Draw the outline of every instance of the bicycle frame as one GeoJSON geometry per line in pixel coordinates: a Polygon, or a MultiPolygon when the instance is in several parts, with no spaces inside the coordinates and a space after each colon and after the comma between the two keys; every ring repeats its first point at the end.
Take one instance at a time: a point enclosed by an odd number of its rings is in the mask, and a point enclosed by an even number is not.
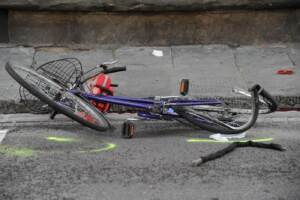
{"type": "MultiPolygon", "coordinates": [[[[229,125],[219,120],[209,116],[198,113],[192,113],[191,116],[185,111],[185,108],[181,109],[180,107],[200,106],[209,106],[213,107],[225,103],[215,98],[208,99],[192,100],[186,99],[182,99],[178,98],[178,100],[174,99],[174,100],[166,98],[158,99],[154,98],[154,100],[148,99],[134,98],[121,96],[105,95],[94,95],[90,93],[83,92],[82,90],[74,91],[74,94],[78,94],[84,98],[88,100],[93,101],[97,103],[103,103],[114,104],[129,107],[141,109],[142,111],[137,112],[138,116],[147,119],[156,119],[167,120],[182,117],[186,119],[190,122],[202,128],[209,130],[220,132],[233,133],[237,133],[245,131],[249,129],[255,122],[257,118],[259,111],[259,95],[268,99],[271,99],[271,96],[260,86],[256,84],[253,87],[249,89],[249,95],[252,97],[251,102],[252,102],[251,115],[248,121],[241,126],[238,127],[229,125]],[[227,127],[225,128],[214,128],[209,124],[215,124],[222,127],[227,127]]],[[[107,74],[126,70],[126,67],[119,67],[108,69],[106,65],[99,74],[102,73],[107,74]]],[[[81,88],[82,84],[86,81],[92,77],[88,77],[83,81],[77,80],[74,89],[77,87],[81,88]]],[[[272,100],[270,100],[270,104],[267,104],[272,107],[271,112],[277,108],[276,103],[272,100]]]]}
{"type": "MultiPolygon", "coordinates": [[[[173,107],[186,106],[202,106],[200,105],[215,106],[221,104],[223,104],[223,102],[217,99],[211,98],[212,99],[194,100],[173,100],[175,101],[161,100],[149,99],[129,97],[123,96],[101,95],[95,95],[76,88],[83,88],[82,85],[91,78],[103,73],[107,70],[107,66],[105,66],[102,71],[96,73],[91,75],[84,78],[83,77],[90,72],[98,68],[98,67],[92,69],[85,73],[80,75],[77,79],[73,87],[74,88],[69,91],[75,94],[78,94],[88,100],[93,101],[97,103],[106,103],[124,106],[134,108],[140,109],[146,112],[142,113],[144,114],[138,113],[138,115],[147,118],[162,119],[161,116],[166,116],[177,117],[178,115],[174,110],[169,108],[173,107]]],[[[112,73],[107,71],[106,71],[106,73],[112,73]]]]}
{"type": "Polygon", "coordinates": [[[214,106],[219,105],[223,103],[222,101],[216,99],[190,100],[170,100],[172,101],[166,100],[162,100],[148,99],[128,97],[123,96],[97,95],[76,90],[71,90],[69,91],[75,94],[78,94],[88,100],[94,101],[98,103],[106,103],[125,106],[128,107],[137,108],[145,111],[138,114],[141,116],[147,118],[155,119],[159,119],[163,115],[171,117],[177,117],[178,115],[171,107],[184,106],[192,106],[207,105],[214,106]]]}

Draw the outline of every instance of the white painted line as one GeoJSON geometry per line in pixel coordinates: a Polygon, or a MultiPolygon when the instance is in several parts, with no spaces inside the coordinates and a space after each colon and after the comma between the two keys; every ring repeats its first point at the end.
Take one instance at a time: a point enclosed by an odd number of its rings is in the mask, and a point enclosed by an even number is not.
{"type": "Polygon", "coordinates": [[[2,142],[6,135],[9,131],[9,129],[2,129],[4,130],[0,130],[0,144],[2,142]]]}

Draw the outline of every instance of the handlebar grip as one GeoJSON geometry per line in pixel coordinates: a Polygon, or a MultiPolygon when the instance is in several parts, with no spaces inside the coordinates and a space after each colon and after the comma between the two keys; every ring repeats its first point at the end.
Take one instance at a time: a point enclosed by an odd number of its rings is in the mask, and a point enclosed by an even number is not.
{"type": "Polygon", "coordinates": [[[111,83],[110,86],[113,87],[118,87],[120,85],[111,83]]]}
{"type": "Polygon", "coordinates": [[[110,68],[108,69],[103,71],[104,74],[115,73],[115,72],[126,71],[126,66],[122,66],[124,67],[116,67],[110,68]]]}
{"type": "Polygon", "coordinates": [[[266,103],[267,103],[270,110],[270,113],[276,111],[278,106],[276,102],[272,96],[273,95],[271,95],[264,89],[260,86],[260,85],[256,84],[248,90],[252,91],[250,90],[254,90],[258,91],[258,94],[263,97],[266,101],[266,103]]]}
{"type": "Polygon", "coordinates": [[[272,112],[276,111],[278,106],[275,100],[274,99],[266,90],[262,89],[260,93],[260,95],[266,99],[267,101],[268,107],[269,105],[270,112],[272,112]]]}

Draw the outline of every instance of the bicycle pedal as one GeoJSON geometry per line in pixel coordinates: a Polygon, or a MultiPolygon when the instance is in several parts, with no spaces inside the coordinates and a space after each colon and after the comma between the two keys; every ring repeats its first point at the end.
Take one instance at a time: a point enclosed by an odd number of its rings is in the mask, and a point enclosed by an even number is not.
{"type": "Polygon", "coordinates": [[[125,121],[123,124],[122,135],[123,138],[127,138],[128,139],[132,138],[135,134],[135,127],[134,123],[129,121],[125,121]]]}

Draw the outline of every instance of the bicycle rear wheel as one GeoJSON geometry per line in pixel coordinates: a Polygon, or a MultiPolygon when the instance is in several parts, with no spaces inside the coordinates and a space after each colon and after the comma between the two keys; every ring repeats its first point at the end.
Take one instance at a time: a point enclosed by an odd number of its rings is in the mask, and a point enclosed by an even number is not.
{"type": "Polygon", "coordinates": [[[65,114],[65,115],[78,122],[95,130],[104,131],[111,127],[108,121],[101,112],[100,112],[87,101],[86,100],[67,91],[67,89],[59,85],[50,79],[40,74],[33,70],[26,68],[18,66],[12,66],[11,64],[7,63],[5,67],[6,71],[21,85],[25,88],[31,93],[42,101],[47,104],[59,113],[65,114]]]}

